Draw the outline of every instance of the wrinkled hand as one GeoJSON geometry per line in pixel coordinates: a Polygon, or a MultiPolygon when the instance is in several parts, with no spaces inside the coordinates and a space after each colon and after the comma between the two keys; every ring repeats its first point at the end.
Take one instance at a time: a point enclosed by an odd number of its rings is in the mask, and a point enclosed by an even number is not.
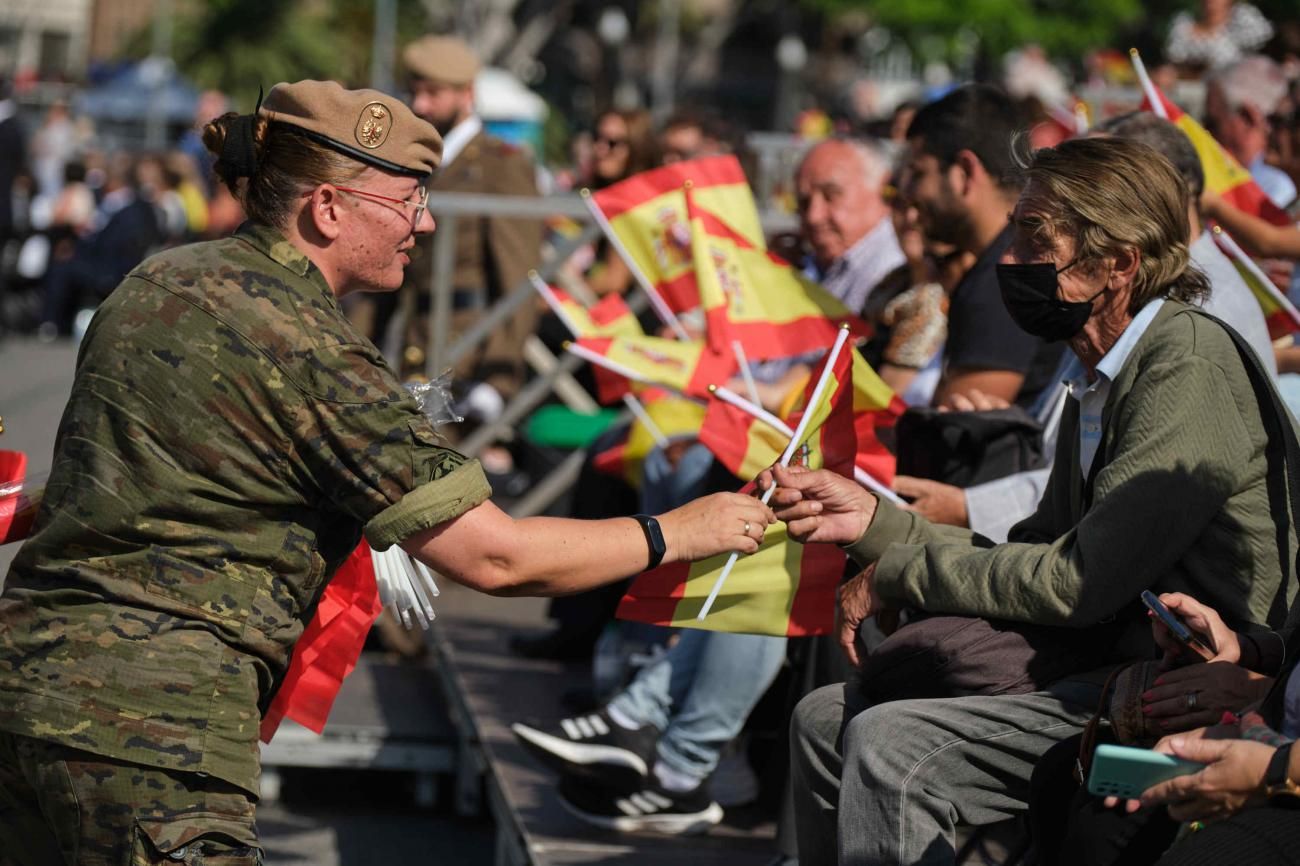
{"type": "Polygon", "coordinates": [[[867,531],[876,510],[877,499],[851,479],[827,470],[811,470],[801,467],[783,467],[775,466],[759,474],[758,489],[765,491],[774,483],[778,486],[771,500],[777,519],[786,522],[790,537],[802,543],[827,543],[848,544],[858,540],[867,531]]]}
{"type": "Polygon", "coordinates": [[[969,523],[965,493],[961,488],[931,480],[899,475],[894,478],[893,490],[911,501],[906,507],[933,522],[962,527],[967,527],[969,523]]]}
{"type": "Polygon", "coordinates": [[[978,389],[973,388],[966,392],[949,394],[945,400],[938,406],[940,411],[989,411],[1010,408],[1010,402],[1003,398],[988,394],[978,389]]]}
{"type": "Polygon", "coordinates": [[[1162,673],[1142,696],[1144,713],[1157,720],[1159,729],[1170,733],[1189,730],[1216,723],[1227,712],[1237,713],[1262,700],[1273,682],[1272,678],[1250,671],[1227,661],[1214,661],[1202,664],[1195,664],[1162,673]],[[1188,710],[1187,694],[1196,694],[1196,709],[1188,710]]]}
{"type": "Polygon", "coordinates": [[[1209,820],[1227,817],[1247,806],[1264,802],[1265,796],[1264,775],[1275,750],[1273,746],[1249,740],[1174,735],[1159,741],[1154,750],[1181,758],[1207,764],[1204,769],[1194,774],[1179,777],[1154,786],[1143,793],[1140,804],[1144,807],[1168,803],[1169,816],[1177,821],[1209,820]]]}
{"type": "Polygon", "coordinates": [[[882,611],[882,604],[874,589],[874,572],[877,565],[873,563],[853,578],[841,585],[838,591],[836,614],[836,632],[838,643],[850,663],[856,668],[860,663],[856,640],[860,625],[867,618],[882,611]]]}
{"type": "MultiPolygon", "coordinates": [[[[1163,593],[1158,598],[1193,631],[1208,639],[1209,646],[1216,652],[1213,661],[1222,661],[1234,664],[1240,660],[1240,644],[1236,633],[1229,628],[1215,610],[1182,593],[1163,593]]],[[[1186,663],[1190,657],[1198,663],[1201,659],[1193,655],[1183,644],[1176,640],[1164,625],[1153,614],[1149,614],[1152,620],[1153,637],[1164,653],[1163,666],[1169,669],[1186,663]]]]}
{"type": "Polygon", "coordinates": [[[754,497],[737,493],[717,493],[697,499],[658,517],[667,549],[664,561],[693,561],[733,550],[748,555],[757,550],[767,526],[776,520],[773,511],[754,497]]]}

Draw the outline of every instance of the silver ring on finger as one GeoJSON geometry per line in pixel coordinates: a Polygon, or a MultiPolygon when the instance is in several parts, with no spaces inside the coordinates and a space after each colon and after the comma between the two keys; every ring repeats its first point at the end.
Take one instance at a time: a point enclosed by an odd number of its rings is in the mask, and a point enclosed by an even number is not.
{"type": "Polygon", "coordinates": [[[751,528],[751,521],[745,521],[743,530],[746,535],[750,534],[751,528]]]}
{"type": "Polygon", "coordinates": [[[1186,710],[1191,711],[1197,709],[1198,705],[1197,697],[1197,693],[1193,691],[1185,693],[1185,698],[1186,710]]]}

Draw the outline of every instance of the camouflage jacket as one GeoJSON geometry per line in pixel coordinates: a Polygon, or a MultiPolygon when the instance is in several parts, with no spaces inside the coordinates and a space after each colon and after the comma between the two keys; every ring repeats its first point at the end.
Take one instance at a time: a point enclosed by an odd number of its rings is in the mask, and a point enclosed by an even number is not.
{"type": "Polygon", "coordinates": [[[52,471],[32,534],[14,561],[0,599],[0,729],[150,766],[207,773],[257,793],[259,721],[324,584],[364,534],[379,549],[470,510],[491,494],[480,466],[445,447],[373,345],[355,333],[318,269],[273,229],[246,224],[234,237],[171,250],[141,263],[99,308],[80,351],[73,389],[58,430],[52,471]]]}

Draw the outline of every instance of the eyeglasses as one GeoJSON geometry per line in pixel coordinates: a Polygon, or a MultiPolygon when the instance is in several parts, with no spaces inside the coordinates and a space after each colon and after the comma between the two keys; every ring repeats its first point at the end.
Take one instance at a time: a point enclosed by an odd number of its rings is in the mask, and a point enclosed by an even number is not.
{"type": "Polygon", "coordinates": [[[412,226],[418,226],[427,208],[428,188],[423,186],[418,187],[415,194],[417,200],[402,199],[358,189],[340,186],[334,186],[336,190],[374,199],[381,200],[414,208],[412,226]]]}

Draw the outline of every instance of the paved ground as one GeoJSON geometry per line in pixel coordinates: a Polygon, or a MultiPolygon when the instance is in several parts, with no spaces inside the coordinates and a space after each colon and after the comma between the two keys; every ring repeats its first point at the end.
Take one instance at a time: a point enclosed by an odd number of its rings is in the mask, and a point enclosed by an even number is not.
{"type": "MultiPolygon", "coordinates": [[[[453,863],[462,866],[485,866],[493,861],[493,829],[487,820],[471,821],[450,816],[449,805],[430,811],[415,809],[408,779],[404,775],[316,770],[286,774],[281,802],[259,808],[259,822],[270,864],[310,864],[314,866],[363,866],[392,863],[453,863]]],[[[47,343],[11,338],[0,340],[0,413],[6,430],[0,437],[0,448],[27,452],[32,472],[48,471],[55,432],[71,387],[76,357],[75,347],[69,342],[47,343]]],[[[18,545],[0,546],[0,577],[6,572],[18,545]]]]}

